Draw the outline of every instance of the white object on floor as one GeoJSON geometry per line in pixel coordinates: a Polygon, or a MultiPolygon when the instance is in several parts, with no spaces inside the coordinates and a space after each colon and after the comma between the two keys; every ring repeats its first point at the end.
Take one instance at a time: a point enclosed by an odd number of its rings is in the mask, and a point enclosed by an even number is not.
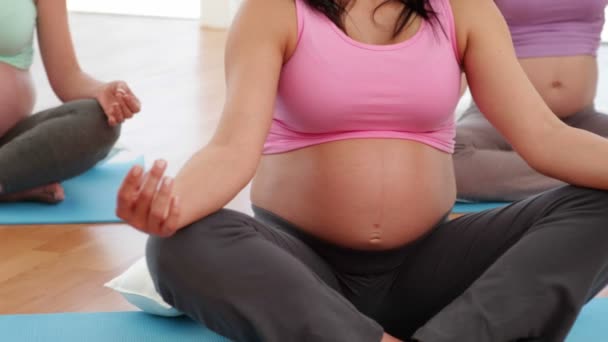
{"type": "Polygon", "coordinates": [[[173,317],[182,315],[183,314],[165,302],[156,290],[148,269],[145,257],[142,257],[121,275],[113,279],[104,285],[105,286],[118,292],[130,303],[145,312],[151,314],[160,316],[173,317]]]}

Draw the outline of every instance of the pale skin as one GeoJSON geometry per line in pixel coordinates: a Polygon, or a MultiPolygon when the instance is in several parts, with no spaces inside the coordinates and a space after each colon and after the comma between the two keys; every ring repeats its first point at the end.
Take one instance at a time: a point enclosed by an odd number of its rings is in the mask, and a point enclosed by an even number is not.
{"type": "MultiPolygon", "coordinates": [[[[140,111],[141,105],[139,100],[132,92],[127,84],[122,81],[117,81],[106,83],[97,80],[88,75],[81,69],[77,59],[71,37],[65,0],[40,0],[36,2],[37,12],[37,29],[39,48],[47,75],[53,91],[62,102],[87,98],[97,99],[107,116],[108,125],[115,126],[122,123],[140,111]]],[[[18,122],[30,115],[34,106],[35,93],[29,70],[18,69],[12,66],[0,62],[0,135],[4,133],[18,122]]],[[[60,184],[50,184],[45,186],[20,193],[0,196],[0,201],[10,201],[33,200],[48,202],[55,202],[60,201],[65,197],[60,184]]]]}
{"type": "MultiPolygon", "coordinates": [[[[149,234],[168,238],[182,228],[222,208],[253,178],[252,202],[287,219],[309,233],[333,243],[357,249],[380,250],[404,245],[428,231],[452,206],[456,194],[451,156],[417,142],[379,139],[349,140],[329,143],[275,155],[262,155],[263,145],[271,122],[277,86],[282,66],[296,48],[297,32],[294,2],[289,0],[249,0],[244,3],[232,27],[226,51],[227,98],[222,119],[210,143],[195,154],[174,179],[163,176],[167,163],[158,160],[148,173],[140,167],[133,168],[126,177],[118,194],[117,215],[134,227],[149,234]]],[[[493,0],[452,0],[459,54],[474,98],[488,118],[532,167],[544,174],[573,184],[608,190],[608,160],[600,157],[608,155],[608,141],[591,133],[564,125],[545,103],[525,74],[515,55],[508,29],[493,0]]],[[[391,29],[401,7],[393,3],[378,11],[374,23],[369,15],[381,0],[360,0],[348,9],[348,18],[345,22],[346,31],[353,39],[370,44],[390,44],[410,38],[418,29],[420,22],[418,17],[396,38],[391,37],[391,29]]],[[[398,341],[386,334],[382,341],[398,341]]]]}

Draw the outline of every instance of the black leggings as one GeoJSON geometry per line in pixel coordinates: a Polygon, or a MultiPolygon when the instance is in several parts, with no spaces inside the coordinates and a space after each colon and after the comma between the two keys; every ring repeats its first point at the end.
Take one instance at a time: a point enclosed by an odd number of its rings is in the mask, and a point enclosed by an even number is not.
{"type": "Polygon", "coordinates": [[[526,340],[563,341],[583,305],[604,287],[608,280],[608,192],[566,186],[502,208],[469,215],[440,223],[425,237],[398,249],[386,251],[358,251],[336,246],[306,234],[293,225],[267,211],[255,207],[256,218],[228,210],[222,210],[187,227],[168,239],[150,237],[147,248],[148,265],[158,290],[168,303],[217,332],[236,341],[293,342],[379,342],[384,331],[401,339],[412,338],[425,342],[457,341],[478,342],[497,342],[526,340]]]}
{"type": "Polygon", "coordinates": [[[57,107],[33,115],[21,121],[0,138],[0,194],[8,194],[26,190],[71,178],[89,169],[106,156],[118,138],[120,131],[120,126],[110,127],[102,109],[96,100],[87,99],[69,102],[57,107]]]}

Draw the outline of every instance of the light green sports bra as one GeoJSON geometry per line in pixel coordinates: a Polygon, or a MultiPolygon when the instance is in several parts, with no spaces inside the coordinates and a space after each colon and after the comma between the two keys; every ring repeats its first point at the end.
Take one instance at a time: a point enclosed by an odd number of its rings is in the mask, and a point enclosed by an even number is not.
{"type": "Polygon", "coordinates": [[[33,43],[34,31],[36,24],[37,10],[33,0],[0,0],[0,62],[8,64],[21,69],[29,69],[33,61],[33,43]]]}

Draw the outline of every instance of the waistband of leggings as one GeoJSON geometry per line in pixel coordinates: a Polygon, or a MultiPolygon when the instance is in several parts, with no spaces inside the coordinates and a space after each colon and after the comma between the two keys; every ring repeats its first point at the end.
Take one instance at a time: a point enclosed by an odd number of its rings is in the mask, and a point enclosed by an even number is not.
{"type": "Polygon", "coordinates": [[[364,274],[383,273],[388,272],[400,266],[409,255],[414,252],[419,243],[427,237],[435,229],[430,229],[428,233],[416,240],[396,248],[384,250],[360,250],[338,245],[321,239],[308,233],[295,225],[270,211],[253,205],[252,208],[255,215],[255,218],[268,225],[285,232],[297,238],[307,245],[333,267],[340,271],[355,274],[364,274]]]}

